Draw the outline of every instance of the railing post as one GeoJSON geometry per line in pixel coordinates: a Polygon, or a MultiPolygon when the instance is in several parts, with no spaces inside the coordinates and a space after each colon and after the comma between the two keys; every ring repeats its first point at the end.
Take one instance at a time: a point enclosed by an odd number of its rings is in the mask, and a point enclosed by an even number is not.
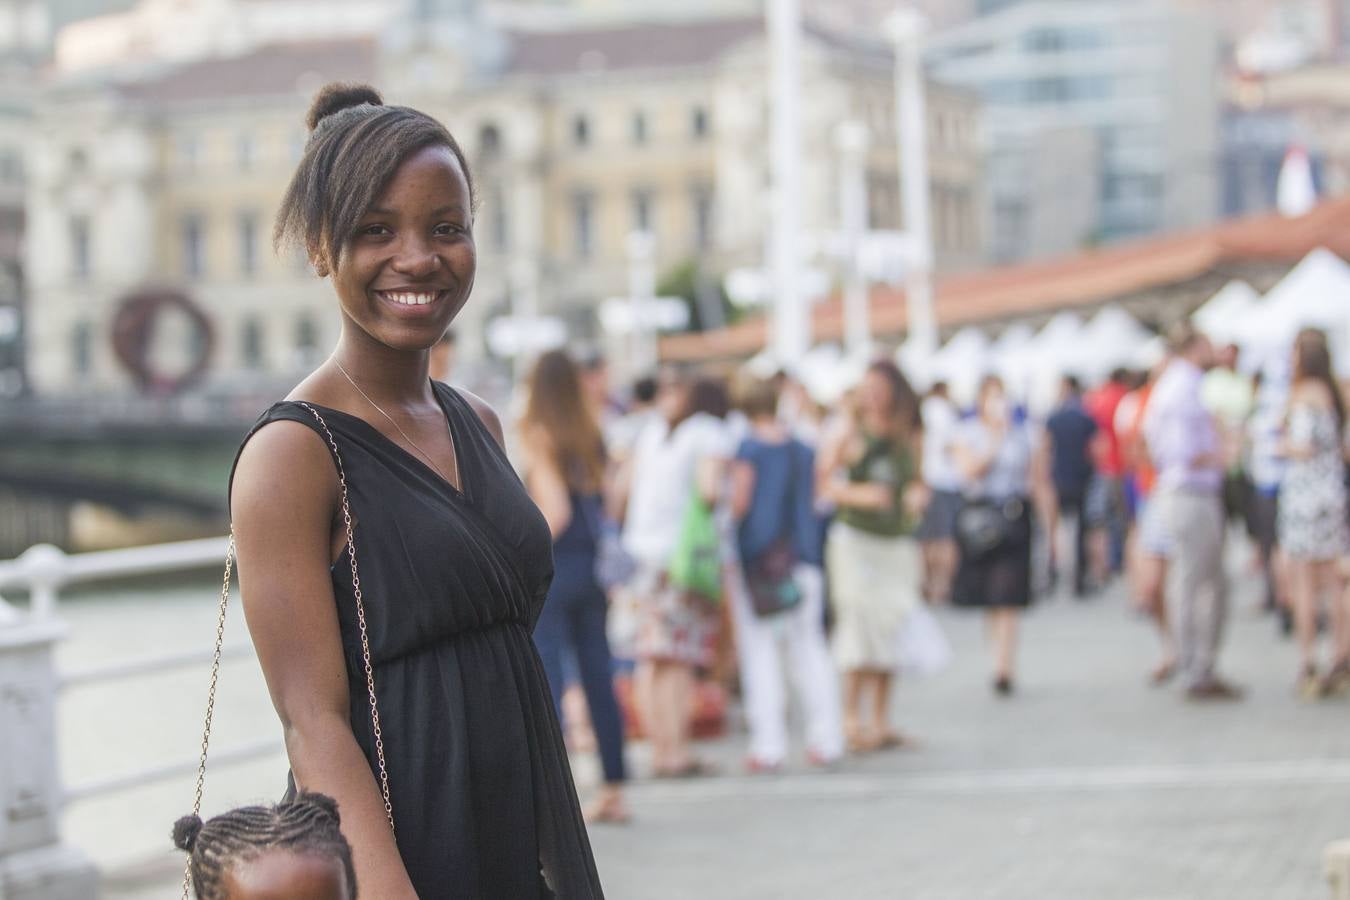
{"type": "Polygon", "coordinates": [[[57,684],[52,651],[66,631],[56,619],[17,615],[0,599],[0,711],[0,896],[7,900],[87,900],[98,896],[98,876],[93,864],[82,852],[62,843],[59,832],[60,796],[55,721],[57,684]]]}
{"type": "Polygon", "coordinates": [[[48,544],[38,544],[29,548],[17,559],[27,577],[31,590],[31,609],[33,617],[38,620],[46,620],[55,617],[60,589],[67,579],[69,566],[67,554],[58,547],[48,544]]]}

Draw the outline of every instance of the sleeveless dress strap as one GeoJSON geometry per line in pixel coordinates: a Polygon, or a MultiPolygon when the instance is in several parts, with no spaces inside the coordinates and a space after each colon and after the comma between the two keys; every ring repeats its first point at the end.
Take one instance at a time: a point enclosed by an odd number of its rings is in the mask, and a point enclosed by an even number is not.
{"type": "MultiPolygon", "coordinates": [[[[227,512],[230,511],[233,482],[239,460],[245,447],[255,434],[268,425],[278,421],[290,421],[297,422],[307,427],[317,435],[334,464],[335,477],[340,463],[319,423],[309,411],[300,402],[283,400],[274,404],[263,413],[243,438],[232,462],[227,485],[227,512]]],[[[339,434],[330,420],[329,429],[333,432],[334,440],[339,440],[339,434]]]]}

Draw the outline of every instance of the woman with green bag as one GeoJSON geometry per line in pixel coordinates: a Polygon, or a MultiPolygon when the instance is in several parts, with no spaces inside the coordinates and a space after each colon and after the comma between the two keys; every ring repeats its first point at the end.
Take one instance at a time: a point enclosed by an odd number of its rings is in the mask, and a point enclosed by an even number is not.
{"type": "Polygon", "coordinates": [[[732,451],[727,430],[725,393],[713,382],[694,382],[676,372],[663,377],[657,400],[659,415],[639,435],[625,479],[624,545],[639,567],[630,587],[640,612],[635,648],[638,665],[634,687],[640,715],[652,743],[653,769],[657,776],[675,777],[701,774],[706,769],[689,750],[689,727],[697,670],[712,663],[717,638],[723,557],[717,516],[725,467],[732,451]]]}

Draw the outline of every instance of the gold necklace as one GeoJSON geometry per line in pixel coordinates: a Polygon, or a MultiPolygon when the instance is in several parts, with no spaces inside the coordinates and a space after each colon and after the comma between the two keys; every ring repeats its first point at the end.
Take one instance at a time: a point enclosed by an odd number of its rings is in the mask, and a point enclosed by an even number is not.
{"type": "Polygon", "coordinates": [[[463,490],[460,486],[460,472],[458,462],[458,452],[452,431],[450,437],[453,451],[454,471],[454,481],[450,480],[432,458],[407,433],[392,416],[391,416],[368,395],[345,369],[337,359],[333,357],[333,362],[344,376],[369,404],[373,407],[392,424],[403,438],[428,462],[431,467],[440,477],[457,490],[463,490]]]}

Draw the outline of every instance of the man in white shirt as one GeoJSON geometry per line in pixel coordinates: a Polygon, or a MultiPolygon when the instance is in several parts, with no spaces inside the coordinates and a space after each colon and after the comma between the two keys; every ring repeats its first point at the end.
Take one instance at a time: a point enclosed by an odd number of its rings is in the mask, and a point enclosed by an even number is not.
{"type": "Polygon", "coordinates": [[[1241,692],[1218,677],[1215,668],[1226,617],[1228,599],[1223,567],[1225,517],[1221,497],[1226,461],[1218,425],[1202,400],[1203,373],[1213,362],[1213,349],[1208,339],[1187,323],[1180,324],[1169,337],[1174,357],[1153,391],[1144,418],[1143,433],[1158,473],[1157,492],[1175,545],[1171,563],[1172,585],[1168,592],[1180,605],[1179,639],[1180,669],[1186,681],[1187,698],[1200,701],[1240,699],[1241,692]]]}

